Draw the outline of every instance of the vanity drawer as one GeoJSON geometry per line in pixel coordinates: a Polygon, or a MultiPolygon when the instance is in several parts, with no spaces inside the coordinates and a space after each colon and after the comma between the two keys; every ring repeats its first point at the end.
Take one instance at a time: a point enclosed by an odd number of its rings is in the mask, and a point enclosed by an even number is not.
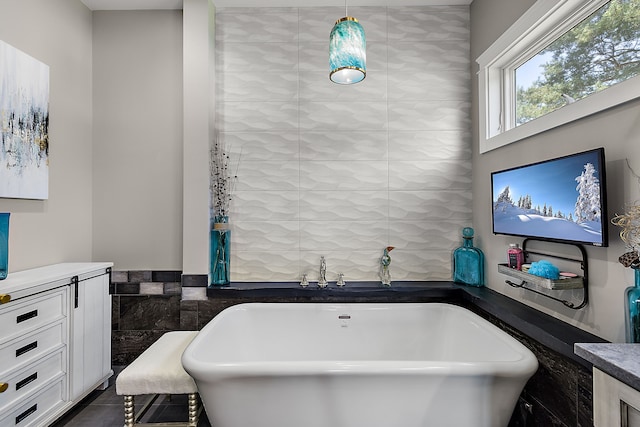
{"type": "Polygon", "coordinates": [[[21,404],[15,406],[5,413],[0,414],[0,426],[12,427],[16,426],[21,427],[41,426],[43,418],[51,414],[54,409],[64,404],[64,380],[62,379],[53,384],[49,385],[21,404]]]}
{"type": "Polygon", "coordinates": [[[18,371],[7,372],[4,376],[0,376],[0,415],[6,412],[5,407],[12,403],[17,403],[40,388],[65,375],[65,352],[63,349],[44,357],[36,363],[18,371]],[[7,390],[1,391],[4,387],[7,390]]]}
{"type": "Polygon", "coordinates": [[[27,332],[40,326],[51,322],[66,316],[67,287],[64,287],[35,296],[29,297],[0,306],[0,326],[0,343],[27,332]]]}
{"type": "Polygon", "coordinates": [[[67,323],[61,321],[48,325],[44,328],[3,344],[0,347],[0,377],[5,375],[8,372],[14,372],[18,369],[22,369],[24,365],[35,362],[38,358],[50,352],[64,347],[66,337],[64,327],[67,323]]]}

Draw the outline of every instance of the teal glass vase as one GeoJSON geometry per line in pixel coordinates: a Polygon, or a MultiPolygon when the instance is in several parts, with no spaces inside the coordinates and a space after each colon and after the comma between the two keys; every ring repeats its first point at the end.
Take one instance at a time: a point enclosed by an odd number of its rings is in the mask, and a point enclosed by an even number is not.
{"type": "Polygon", "coordinates": [[[634,268],[635,281],[634,285],[625,289],[625,322],[626,342],[631,343],[640,343],[640,269],[634,268]]]}
{"type": "Polygon", "coordinates": [[[8,244],[9,222],[10,213],[0,213],[0,280],[6,279],[8,272],[8,244]]]}
{"type": "Polygon", "coordinates": [[[229,227],[228,216],[217,216],[212,219],[210,230],[210,263],[209,286],[217,287],[222,286],[228,286],[230,283],[230,259],[231,231],[229,227]]]}
{"type": "Polygon", "coordinates": [[[473,246],[474,229],[470,227],[465,227],[462,232],[463,242],[463,246],[454,250],[453,257],[453,282],[479,287],[484,286],[484,254],[480,249],[473,246]]]}

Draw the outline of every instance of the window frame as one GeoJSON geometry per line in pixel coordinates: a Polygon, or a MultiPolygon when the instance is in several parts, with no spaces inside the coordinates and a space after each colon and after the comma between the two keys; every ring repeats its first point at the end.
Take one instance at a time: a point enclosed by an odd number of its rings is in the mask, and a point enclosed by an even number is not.
{"type": "Polygon", "coordinates": [[[508,144],[516,142],[565,124],[640,98],[640,76],[636,76],[553,111],[519,126],[515,126],[515,69],[539,52],[560,36],[578,24],[610,0],[538,0],[516,22],[485,51],[476,60],[479,66],[478,77],[479,105],[479,150],[481,154],[508,144]]]}

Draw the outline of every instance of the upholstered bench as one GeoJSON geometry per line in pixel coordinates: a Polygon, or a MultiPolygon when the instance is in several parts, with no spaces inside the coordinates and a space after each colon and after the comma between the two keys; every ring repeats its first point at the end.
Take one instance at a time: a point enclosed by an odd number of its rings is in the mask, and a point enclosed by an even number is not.
{"type": "Polygon", "coordinates": [[[185,349],[196,335],[198,331],[175,331],[166,333],[154,343],[120,373],[116,379],[116,394],[124,396],[124,405],[125,427],[152,425],[154,423],[139,423],[140,420],[155,401],[159,395],[188,394],[188,423],[164,423],[155,425],[197,427],[201,408],[199,403],[196,384],[182,367],[181,357],[185,349]],[[134,397],[139,395],[153,395],[136,416],[134,408],[134,397]]]}

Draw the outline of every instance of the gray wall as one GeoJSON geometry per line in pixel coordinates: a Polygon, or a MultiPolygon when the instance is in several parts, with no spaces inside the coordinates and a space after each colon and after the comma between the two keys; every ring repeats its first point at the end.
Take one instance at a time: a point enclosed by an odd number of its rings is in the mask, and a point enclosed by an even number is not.
{"type": "Polygon", "coordinates": [[[0,211],[11,212],[9,249],[9,270],[14,271],[64,261],[90,261],[92,246],[92,179],[92,78],[91,74],[92,36],[91,12],[79,1],[57,0],[20,1],[0,0],[0,39],[46,64],[50,67],[50,144],[49,199],[45,201],[0,199],[0,211]]]}
{"type": "Polygon", "coordinates": [[[264,9],[218,8],[216,31],[218,99],[217,124],[222,139],[234,155],[232,166],[239,160],[238,179],[232,202],[232,280],[263,281],[296,281],[306,272],[311,280],[317,280],[320,255],[326,256],[328,279],[333,281],[341,271],[347,280],[377,280],[378,261],[385,246],[393,245],[391,273],[394,280],[448,280],[451,276],[451,250],[461,244],[460,230],[471,223],[470,83],[468,75],[469,17],[468,6],[430,7],[349,8],[349,13],[361,22],[367,35],[367,78],[353,87],[332,84],[328,77],[328,35],[336,19],[343,17],[343,8],[284,8],[264,9]]]}
{"type": "Polygon", "coordinates": [[[477,241],[484,251],[487,259],[487,274],[489,287],[602,337],[614,341],[624,341],[624,320],[623,297],[625,287],[633,284],[633,272],[629,269],[624,269],[616,260],[626,250],[618,237],[616,227],[610,226],[610,248],[587,248],[590,271],[590,303],[585,309],[574,311],[554,302],[524,291],[514,289],[503,283],[507,277],[497,273],[497,263],[505,262],[508,243],[521,240],[502,236],[494,236],[491,232],[491,203],[490,172],[497,170],[577,152],[601,146],[605,147],[607,161],[609,214],[623,211],[624,203],[640,199],[640,183],[627,169],[624,159],[628,158],[636,172],[640,171],[640,121],[638,117],[640,105],[638,101],[598,114],[484,154],[478,154],[478,103],[475,59],[499,37],[535,1],[517,2],[502,0],[474,0],[471,6],[471,45],[473,110],[473,223],[479,235],[477,241]]]}
{"type": "Polygon", "coordinates": [[[93,13],[93,44],[94,176],[93,258],[113,261],[118,269],[143,268],[177,270],[182,269],[182,110],[182,11],[97,11],[93,13]]]}

